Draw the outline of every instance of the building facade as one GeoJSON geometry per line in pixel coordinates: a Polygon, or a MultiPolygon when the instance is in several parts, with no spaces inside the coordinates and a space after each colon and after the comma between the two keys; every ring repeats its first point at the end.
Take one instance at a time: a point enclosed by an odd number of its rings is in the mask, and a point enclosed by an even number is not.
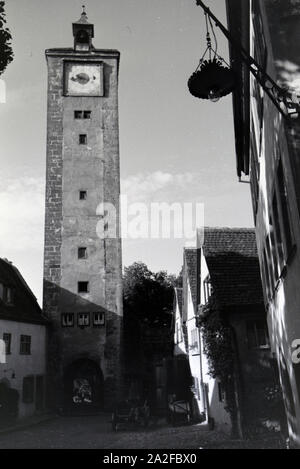
{"type": "MultiPolygon", "coordinates": [[[[299,282],[300,276],[300,254],[299,250],[300,232],[300,211],[299,184],[300,178],[299,155],[299,118],[285,117],[280,108],[277,108],[255,78],[250,76],[248,67],[240,61],[238,50],[231,46],[231,61],[237,77],[237,87],[233,94],[233,103],[238,176],[250,180],[259,259],[263,284],[264,299],[267,311],[272,350],[277,360],[284,397],[291,444],[300,447],[300,367],[297,350],[299,346],[300,330],[300,320],[299,316],[300,298],[299,282]]],[[[242,1],[227,0],[228,21],[230,33],[236,38],[267,73],[281,86],[299,94],[300,51],[299,47],[300,15],[300,2],[292,0],[277,1],[269,0],[242,1]]]]}
{"type": "Polygon", "coordinates": [[[46,329],[47,323],[35,298],[20,273],[13,264],[5,259],[0,259],[0,423],[1,427],[13,424],[17,420],[30,417],[45,410],[46,372],[46,329]]]}
{"type": "Polygon", "coordinates": [[[267,431],[271,427],[279,431],[285,430],[286,425],[276,365],[271,351],[260,274],[255,233],[253,229],[233,228],[205,228],[203,242],[199,247],[201,251],[201,300],[199,310],[200,327],[202,332],[203,349],[209,351],[211,357],[218,353],[217,364],[213,358],[212,368],[218,379],[209,382],[208,403],[211,414],[218,424],[221,420],[221,427],[241,437],[252,437],[259,432],[267,431]],[[219,341],[215,341],[211,333],[219,335],[219,341]],[[217,396],[220,401],[217,407],[217,396]],[[222,402],[223,408],[219,407],[222,402]]]}
{"type": "Polygon", "coordinates": [[[49,400],[53,407],[72,411],[83,408],[109,408],[117,397],[120,386],[122,300],[121,281],[121,245],[119,221],[120,172],[119,165],[118,92],[119,52],[115,50],[97,49],[93,47],[94,27],[83,10],[80,20],[73,24],[74,48],[46,49],[48,72],[47,155],[44,267],[44,287],[43,310],[51,322],[48,347],[49,400]]]}
{"type": "Polygon", "coordinates": [[[181,399],[186,398],[190,404],[193,421],[205,421],[226,433],[231,433],[230,415],[225,411],[225,403],[218,391],[219,387],[218,380],[210,376],[208,359],[204,351],[203,337],[199,325],[198,306],[202,302],[203,290],[201,282],[203,265],[201,261],[200,250],[193,248],[185,248],[183,259],[183,288],[175,290],[174,313],[174,345],[173,374],[178,383],[174,388],[174,393],[181,399]]]}
{"type": "Polygon", "coordinates": [[[175,289],[174,308],[174,335],[173,382],[179,384],[173,388],[177,398],[189,400],[194,421],[206,421],[210,426],[235,437],[248,438],[267,432],[271,428],[278,431],[287,429],[276,364],[271,350],[262,289],[254,229],[204,228],[204,236],[199,236],[197,248],[184,248],[182,289],[175,289]]]}

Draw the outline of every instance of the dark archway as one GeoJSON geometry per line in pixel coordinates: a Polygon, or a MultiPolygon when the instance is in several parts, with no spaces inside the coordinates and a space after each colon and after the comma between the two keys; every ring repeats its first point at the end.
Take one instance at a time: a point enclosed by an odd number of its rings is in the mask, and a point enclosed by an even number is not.
{"type": "Polygon", "coordinates": [[[66,368],[64,372],[64,408],[66,412],[80,412],[78,413],[94,412],[103,408],[103,389],[104,383],[103,374],[99,366],[94,361],[87,359],[80,359],[75,361],[66,368]]]}

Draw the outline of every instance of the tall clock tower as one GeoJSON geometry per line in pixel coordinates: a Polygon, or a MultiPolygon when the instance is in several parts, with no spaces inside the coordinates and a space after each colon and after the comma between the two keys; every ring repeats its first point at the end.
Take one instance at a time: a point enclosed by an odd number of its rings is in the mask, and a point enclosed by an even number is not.
{"type": "Polygon", "coordinates": [[[122,308],[121,273],[121,243],[119,227],[119,200],[120,188],[118,110],[118,86],[119,52],[115,50],[97,49],[93,46],[94,28],[83,9],[80,20],[73,24],[74,48],[46,49],[48,72],[47,153],[43,307],[50,323],[48,348],[49,402],[53,407],[71,411],[104,408],[110,408],[120,389],[120,355],[122,308]],[[109,218],[104,204],[115,208],[115,217],[109,218]]]}

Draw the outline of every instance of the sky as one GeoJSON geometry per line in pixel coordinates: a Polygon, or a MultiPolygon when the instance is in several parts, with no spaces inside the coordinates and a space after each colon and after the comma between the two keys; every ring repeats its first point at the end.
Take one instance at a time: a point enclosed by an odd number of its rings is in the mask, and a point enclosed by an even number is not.
{"type": "MultiPolygon", "coordinates": [[[[206,46],[203,10],[192,0],[85,0],[89,21],[95,24],[94,47],[118,49],[121,53],[119,89],[121,191],[131,202],[204,203],[204,222],[206,226],[253,227],[249,185],[237,182],[231,95],[215,104],[191,97],[187,88],[187,80],[197,66],[206,46]]],[[[46,128],[47,72],[44,50],[49,48],[73,46],[72,23],[80,18],[82,0],[6,0],[7,23],[13,37],[14,60],[1,77],[6,83],[6,103],[0,103],[0,257],[9,259],[17,266],[41,304],[42,292],[45,172],[46,162],[46,128]]],[[[127,266],[136,261],[144,261],[153,271],[164,270],[177,274],[182,266],[184,239],[125,239],[123,243],[123,265],[127,266]]],[[[225,0],[206,0],[207,5],[226,25],[225,0]]],[[[219,52],[228,60],[227,42],[217,29],[219,52]]]]}

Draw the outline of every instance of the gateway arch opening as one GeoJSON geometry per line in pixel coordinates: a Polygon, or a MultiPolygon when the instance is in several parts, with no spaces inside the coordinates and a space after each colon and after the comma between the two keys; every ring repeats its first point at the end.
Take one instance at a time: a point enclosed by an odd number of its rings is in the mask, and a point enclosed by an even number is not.
{"type": "Polygon", "coordinates": [[[87,359],[79,359],[70,364],[65,370],[64,375],[64,407],[66,411],[77,412],[85,412],[99,410],[103,409],[103,374],[99,366],[94,361],[87,359]]]}

